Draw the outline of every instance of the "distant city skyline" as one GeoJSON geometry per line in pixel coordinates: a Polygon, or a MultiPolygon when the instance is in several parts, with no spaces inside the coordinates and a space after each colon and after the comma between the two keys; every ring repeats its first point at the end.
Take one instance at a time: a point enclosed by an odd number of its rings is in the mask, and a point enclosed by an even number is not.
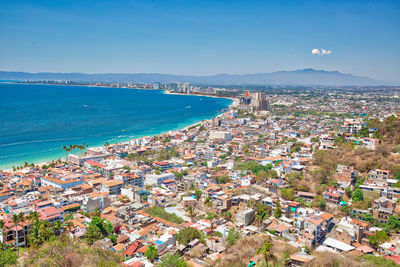
{"type": "Polygon", "coordinates": [[[283,70],[293,70],[309,68],[343,72],[388,81],[400,81],[400,1],[190,1],[94,1],[5,1],[0,2],[0,70],[36,72],[130,73],[163,73],[185,75],[196,75],[266,73],[283,70]]]}

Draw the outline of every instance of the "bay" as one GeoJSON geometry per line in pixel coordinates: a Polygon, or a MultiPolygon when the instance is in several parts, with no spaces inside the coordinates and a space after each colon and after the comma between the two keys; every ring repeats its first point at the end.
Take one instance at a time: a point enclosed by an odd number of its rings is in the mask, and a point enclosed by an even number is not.
{"type": "Polygon", "coordinates": [[[219,114],[233,102],[229,99],[184,95],[171,95],[159,90],[147,90],[119,88],[56,85],[0,83],[0,168],[3,169],[21,165],[25,162],[36,163],[65,157],[62,147],[71,144],[80,144],[84,142],[90,146],[102,145],[107,142],[112,143],[127,141],[130,139],[159,134],[167,131],[180,129],[204,119],[209,119],[219,114]]]}

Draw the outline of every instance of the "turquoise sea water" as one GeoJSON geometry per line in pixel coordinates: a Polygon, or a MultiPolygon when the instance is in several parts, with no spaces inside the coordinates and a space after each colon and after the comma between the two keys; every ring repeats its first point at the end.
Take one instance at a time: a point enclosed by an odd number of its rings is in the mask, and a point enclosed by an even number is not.
{"type": "Polygon", "coordinates": [[[56,85],[22,84],[0,83],[0,169],[8,168],[21,165],[25,162],[34,163],[65,157],[62,146],[72,144],[80,144],[84,142],[91,146],[101,145],[107,142],[112,143],[121,142],[144,136],[159,134],[166,131],[179,129],[204,119],[208,119],[220,114],[222,109],[228,107],[232,100],[199,96],[168,95],[161,91],[139,90],[133,89],[56,85]]]}

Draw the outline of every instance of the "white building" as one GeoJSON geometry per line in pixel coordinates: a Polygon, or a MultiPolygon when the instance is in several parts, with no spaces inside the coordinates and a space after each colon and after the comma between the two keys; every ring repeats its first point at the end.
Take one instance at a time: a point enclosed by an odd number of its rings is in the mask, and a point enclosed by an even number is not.
{"type": "Polygon", "coordinates": [[[170,179],[175,180],[175,175],[172,173],[166,173],[164,174],[157,175],[155,174],[149,174],[145,176],[145,185],[152,185],[161,186],[162,182],[170,179]]]}
{"type": "Polygon", "coordinates": [[[211,131],[210,134],[209,138],[212,140],[225,141],[229,141],[231,138],[231,136],[229,132],[217,131],[211,131]]]}

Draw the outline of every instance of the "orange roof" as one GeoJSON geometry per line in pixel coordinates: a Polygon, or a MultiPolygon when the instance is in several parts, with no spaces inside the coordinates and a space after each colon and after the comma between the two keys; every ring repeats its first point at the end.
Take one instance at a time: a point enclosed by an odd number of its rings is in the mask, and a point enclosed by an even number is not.
{"type": "Polygon", "coordinates": [[[162,183],[166,184],[167,183],[171,183],[176,181],[173,179],[166,179],[168,180],[164,180],[162,183]]]}
{"type": "Polygon", "coordinates": [[[169,162],[155,161],[154,164],[161,166],[166,166],[171,164],[169,162]]]}
{"type": "Polygon", "coordinates": [[[119,243],[117,244],[112,248],[114,248],[116,252],[121,251],[125,248],[125,244],[119,243]]]}
{"type": "Polygon", "coordinates": [[[106,192],[91,192],[93,193],[85,194],[92,198],[104,196],[108,195],[107,194],[106,192]]]}
{"type": "Polygon", "coordinates": [[[38,191],[41,192],[43,192],[51,190],[53,188],[50,186],[41,186],[43,187],[38,187],[38,191]]]}
{"type": "Polygon", "coordinates": [[[298,254],[291,255],[290,258],[297,261],[307,263],[311,261],[313,259],[310,257],[303,257],[297,253],[298,254]]]}
{"type": "Polygon", "coordinates": [[[124,254],[129,255],[127,256],[131,256],[137,251],[139,244],[137,242],[132,242],[125,251],[124,254]]]}
{"type": "Polygon", "coordinates": [[[99,167],[100,168],[104,168],[105,166],[105,165],[95,161],[91,160],[88,160],[84,163],[87,163],[93,166],[99,167]]]}
{"type": "Polygon", "coordinates": [[[322,219],[318,217],[314,217],[314,218],[309,219],[309,222],[314,224],[317,225],[322,224],[323,220],[322,219]]]}
{"type": "Polygon", "coordinates": [[[74,180],[63,180],[46,176],[47,177],[43,177],[41,178],[51,182],[58,184],[65,184],[74,183],[79,181],[78,179],[74,180]]]}
{"type": "Polygon", "coordinates": [[[81,187],[82,190],[87,190],[93,188],[93,186],[88,184],[82,184],[81,187]]]}
{"type": "Polygon", "coordinates": [[[27,186],[33,185],[31,184],[34,183],[30,180],[24,180],[20,182],[19,181],[18,185],[27,186]]]}
{"type": "Polygon", "coordinates": [[[352,224],[356,224],[365,228],[367,228],[371,226],[372,225],[368,222],[355,219],[353,219],[349,222],[352,224]]]}
{"type": "Polygon", "coordinates": [[[113,180],[108,180],[110,181],[106,181],[102,183],[109,187],[115,186],[123,184],[121,181],[113,180]]]}
{"type": "Polygon", "coordinates": [[[327,221],[333,218],[334,217],[333,214],[326,212],[319,216],[319,217],[323,218],[326,222],[327,221]]]}
{"type": "Polygon", "coordinates": [[[144,254],[147,250],[147,246],[142,246],[144,247],[139,248],[137,251],[144,254]]]}

